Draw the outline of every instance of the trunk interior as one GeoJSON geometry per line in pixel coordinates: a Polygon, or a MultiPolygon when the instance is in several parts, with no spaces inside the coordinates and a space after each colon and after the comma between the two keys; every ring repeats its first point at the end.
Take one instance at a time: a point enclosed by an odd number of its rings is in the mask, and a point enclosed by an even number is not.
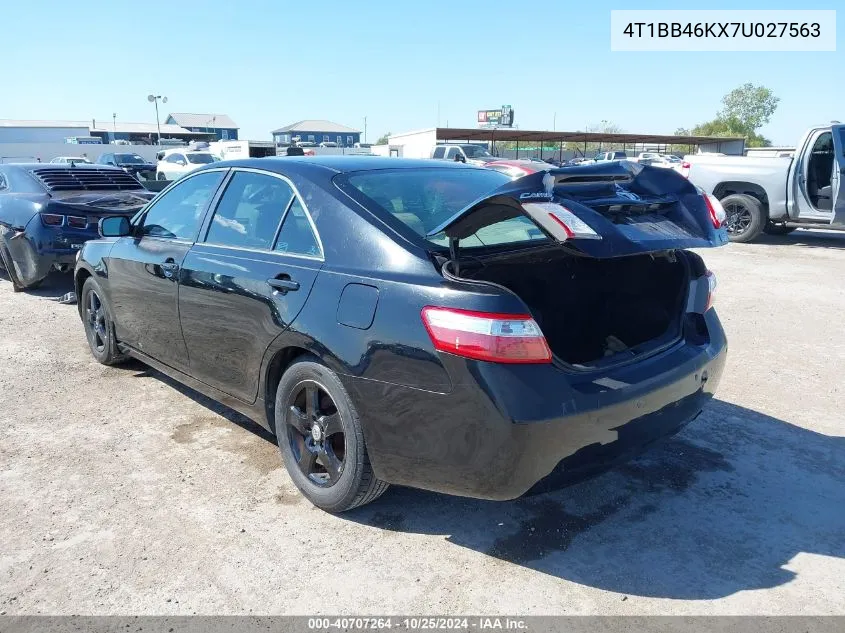
{"type": "Polygon", "coordinates": [[[672,341],[679,335],[688,286],[689,272],[682,252],[673,260],[645,255],[606,259],[579,257],[559,251],[554,253],[513,255],[506,260],[487,262],[482,266],[468,262],[461,269],[461,278],[495,282],[511,290],[525,302],[542,330],[554,355],[564,362],[575,365],[592,365],[602,361],[611,362],[622,361],[672,341]]]}

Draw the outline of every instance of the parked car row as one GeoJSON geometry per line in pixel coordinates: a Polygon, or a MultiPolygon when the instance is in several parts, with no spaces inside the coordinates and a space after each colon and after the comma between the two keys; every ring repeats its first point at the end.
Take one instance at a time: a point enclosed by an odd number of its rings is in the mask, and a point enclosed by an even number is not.
{"type": "Polygon", "coordinates": [[[73,270],[79,313],[92,355],[106,365],[134,357],[242,413],[274,433],[292,481],[312,503],[335,513],[373,501],[392,483],[478,498],[506,499],[571,483],[624,459],[692,421],[712,397],[725,364],[726,338],[712,305],[715,280],[693,248],[719,246],[727,241],[717,202],[674,173],[619,162],[540,171],[515,179],[496,170],[449,162],[372,157],[254,158],[201,165],[146,202],[135,178],[114,166],[0,165],[0,253],[14,283],[22,269],[17,242],[49,243],[44,255],[62,238],[73,251],[85,237],[73,270]],[[99,222],[99,240],[89,233],[69,238],[80,204],[86,204],[85,230],[99,222]],[[23,209],[15,201],[24,189],[31,204],[23,209]]]}

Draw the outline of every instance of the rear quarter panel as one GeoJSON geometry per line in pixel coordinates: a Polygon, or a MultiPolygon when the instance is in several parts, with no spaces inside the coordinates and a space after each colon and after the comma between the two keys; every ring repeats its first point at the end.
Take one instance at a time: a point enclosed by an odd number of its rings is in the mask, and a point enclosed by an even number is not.
{"type": "MultiPolygon", "coordinates": [[[[704,189],[709,193],[715,193],[724,183],[735,183],[739,185],[746,183],[759,187],[765,192],[769,206],[769,217],[780,218],[787,214],[787,180],[792,159],[785,157],[708,156],[704,155],[689,155],[684,160],[690,163],[689,179],[694,184],[704,189]]],[[[733,186],[732,190],[742,191],[741,187],[733,186]]]]}

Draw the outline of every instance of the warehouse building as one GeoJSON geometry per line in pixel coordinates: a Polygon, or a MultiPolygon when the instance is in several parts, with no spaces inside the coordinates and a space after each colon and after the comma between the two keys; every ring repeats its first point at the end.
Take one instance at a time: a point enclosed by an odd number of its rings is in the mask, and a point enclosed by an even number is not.
{"type": "Polygon", "coordinates": [[[209,133],[214,135],[213,140],[239,140],[239,127],[228,115],[220,114],[174,113],[170,113],[165,122],[166,124],[175,125],[195,133],[209,133]]]}
{"type": "Polygon", "coordinates": [[[274,141],[277,146],[286,146],[297,143],[312,143],[316,145],[323,143],[334,143],[339,147],[351,147],[360,142],[361,131],[326,120],[303,120],[278,129],[272,132],[274,141]]]}
{"type": "Polygon", "coordinates": [[[57,120],[0,120],[0,143],[78,143],[82,144],[99,143],[108,143],[118,140],[138,144],[152,144],[157,141],[160,133],[162,139],[175,139],[180,141],[203,140],[215,140],[215,132],[193,131],[174,124],[118,122],[114,119],[100,120],[93,119],[89,121],[57,120]]]}

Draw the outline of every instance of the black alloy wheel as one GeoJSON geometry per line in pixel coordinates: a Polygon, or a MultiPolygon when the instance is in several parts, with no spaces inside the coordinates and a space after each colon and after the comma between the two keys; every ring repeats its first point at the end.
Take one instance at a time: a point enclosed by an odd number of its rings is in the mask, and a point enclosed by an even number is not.
{"type": "Polygon", "coordinates": [[[297,384],[291,392],[288,403],[286,415],[287,436],[291,450],[301,473],[315,485],[325,488],[333,486],[338,482],[344,471],[346,452],[346,437],[338,409],[325,387],[315,380],[307,379],[297,384]]]}
{"type": "Polygon", "coordinates": [[[738,236],[744,235],[749,229],[752,223],[753,219],[750,209],[741,203],[733,202],[724,207],[726,215],[726,229],[729,235],[738,236]]]}
{"type": "Polygon", "coordinates": [[[97,291],[93,289],[89,291],[85,308],[85,327],[92,349],[100,354],[104,353],[109,344],[108,328],[105,309],[97,291]]]}
{"type": "Polygon", "coordinates": [[[88,277],[82,287],[81,295],[79,299],[79,311],[92,355],[99,362],[105,365],[113,365],[123,362],[127,357],[119,351],[115,336],[110,309],[101,287],[93,277],[88,277]]]}

